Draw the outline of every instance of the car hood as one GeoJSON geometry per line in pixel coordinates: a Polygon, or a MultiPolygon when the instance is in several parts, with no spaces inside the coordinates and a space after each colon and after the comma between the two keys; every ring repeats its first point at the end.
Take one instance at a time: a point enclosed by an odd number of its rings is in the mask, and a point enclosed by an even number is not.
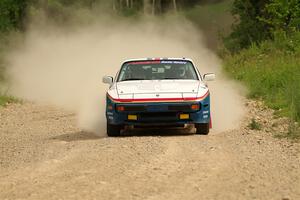
{"type": "Polygon", "coordinates": [[[133,99],[150,98],[179,98],[192,97],[196,97],[199,89],[200,81],[196,80],[143,80],[141,81],[131,81],[117,82],[116,85],[117,92],[120,98],[129,98],[133,99]]]}

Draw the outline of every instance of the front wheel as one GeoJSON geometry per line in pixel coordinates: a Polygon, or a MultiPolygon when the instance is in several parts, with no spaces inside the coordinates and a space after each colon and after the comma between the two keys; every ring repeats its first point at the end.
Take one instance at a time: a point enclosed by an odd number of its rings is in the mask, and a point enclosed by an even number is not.
{"type": "Polygon", "coordinates": [[[116,137],[120,136],[121,131],[122,127],[123,126],[117,125],[112,125],[107,123],[107,135],[110,137],[116,137]]]}
{"type": "Polygon", "coordinates": [[[204,135],[208,135],[209,133],[210,128],[210,124],[208,123],[197,123],[196,125],[195,123],[196,133],[197,134],[204,135]]]}

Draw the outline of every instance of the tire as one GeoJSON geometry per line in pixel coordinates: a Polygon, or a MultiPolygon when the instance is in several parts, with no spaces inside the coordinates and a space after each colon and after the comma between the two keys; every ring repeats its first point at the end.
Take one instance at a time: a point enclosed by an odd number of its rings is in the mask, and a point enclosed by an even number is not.
{"type": "Polygon", "coordinates": [[[123,126],[117,125],[112,125],[107,123],[107,135],[110,137],[116,137],[120,136],[121,131],[122,127],[123,126]]]}
{"type": "Polygon", "coordinates": [[[208,135],[209,133],[210,128],[210,124],[208,123],[198,123],[200,124],[195,124],[196,132],[196,134],[204,135],[208,135]]]}

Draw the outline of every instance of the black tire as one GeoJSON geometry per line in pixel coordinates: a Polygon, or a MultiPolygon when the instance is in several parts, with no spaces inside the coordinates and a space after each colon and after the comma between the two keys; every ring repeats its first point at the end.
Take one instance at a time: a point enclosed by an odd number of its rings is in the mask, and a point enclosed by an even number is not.
{"type": "Polygon", "coordinates": [[[208,135],[209,133],[210,128],[210,124],[208,123],[198,123],[200,124],[195,124],[196,132],[196,134],[204,135],[208,135]]]}
{"type": "Polygon", "coordinates": [[[107,123],[107,135],[110,137],[116,137],[120,136],[121,131],[122,127],[123,126],[117,125],[112,125],[107,123]]]}

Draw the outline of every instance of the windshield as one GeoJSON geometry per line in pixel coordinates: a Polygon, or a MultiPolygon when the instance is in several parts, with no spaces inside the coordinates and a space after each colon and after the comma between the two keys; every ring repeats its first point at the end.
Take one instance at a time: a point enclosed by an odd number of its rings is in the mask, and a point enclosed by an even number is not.
{"type": "Polygon", "coordinates": [[[141,80],[155,80],[176,79],[183,79],[198,80],[198,77],[192,63],[188,61],[165,60],[160,61],[140,61],[128,62],[123,65],[119,74],[118,81],[141,80]]]}

